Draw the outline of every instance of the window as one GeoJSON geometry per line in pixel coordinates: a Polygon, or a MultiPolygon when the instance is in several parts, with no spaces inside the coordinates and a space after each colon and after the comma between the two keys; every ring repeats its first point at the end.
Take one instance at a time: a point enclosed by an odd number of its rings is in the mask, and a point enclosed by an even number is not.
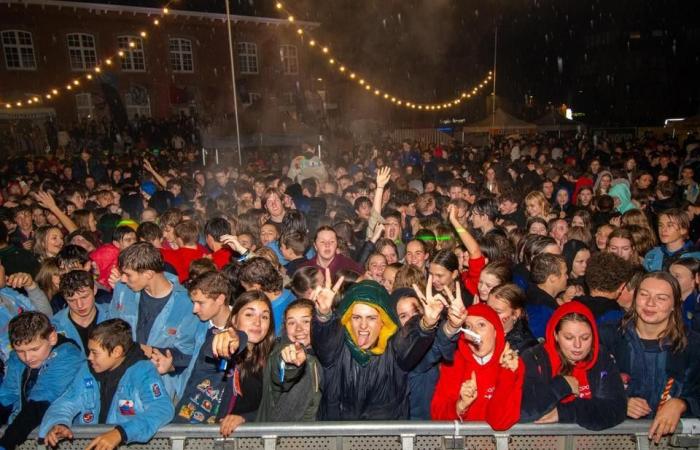
{"type": "Polygon", "coordinates": [[[283,45],[280,49],[280,54],[283,67],[284,74],[290,75],[294,75],[298,74],[298,60],[297,47],[293,45],[283,45]]]}
{"type": "Polygon", "coordinates": [[[75,71],[83,71],[93,69],[97,64],[97,59],[94,36],[89,34],[74,33],[67,35],[67,39],[68,47],[71,69],[75,71]]]}
{"type": "Polygon", "coordinates": [[[245,105],[252,105],[260,101],[262,97],[260,93],[250,92],[249,92],[247,96],[247,98],[243,97],[242,103],[245,105]]]}
{"type": "Polygon", "coordinates": [[[169,54],[170,66],[174,72],[185,72],[190,73],[194,72],[193,63],[193,59],[192,42],[187,39],[177,38],[169,39],[169,54]]]}
{"type": "Polygon", "coordinates": [[[77,113],[78,119],[89,119],[93,117],[94,111],[94,106],[92,101],[92,97],[90,93],[80,93],[75,95],[76,101],[77,113]]]}
{"type": "Polygon", "coordinates": [[[241,42],[237,44],[240,73],[245,74],[257,74],[258,72],[257,46],[255,43],[245,42],[241,42]]]}
{"type": "Polygon", "coordinates": [[[36,65],[32,37],[31,33],[17,30],[8,30],[2,32],[2,42],[6,67],[11,70],[36,70],[36,65]]]}
{"type": "Polygon", "coordinates": [[[124,53],[121,57],[121,67],[123,71],[146,71],[145,60],[145,55],[143,47],[143,42],[140,37],[130,36],[120,36],[118,39],[118,46],[120,51],[124,53]]]}
{"type": "Polygon", "coordinates": [[[128,118],[132,118],[136,115],[149,117],[151,116],[150,97],[147,90],[141,86],[132,86],[130,90],[125,95],[125,104],[128,118]]]}

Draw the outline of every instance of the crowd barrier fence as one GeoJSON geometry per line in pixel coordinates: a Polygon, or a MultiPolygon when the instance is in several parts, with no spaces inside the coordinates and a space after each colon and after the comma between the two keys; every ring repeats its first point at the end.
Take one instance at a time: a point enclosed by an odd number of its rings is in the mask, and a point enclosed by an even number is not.
{"type": "MultiPolygon", "coordinates": [[[[519,424],[507,431],[497,432],[484,423],[389,421],[243,424],[230,438],[222,439],[216,425],[170,425],[163,428],[148,444],[127,446],[135,450],[385,450],[631,450],[700,449],[700,419],[684,419],[673,435],[663,438],[660,444],[655,444],[646,437],[651,421],[627,421],[613,428],[601,431],[593,431],[569,424],[519,424]]],[[[83,450],[92,438],[112,428],[107,426],[74,427],[74,440],[61,443],[58,450],[83,450]]],[[[35,439],[29,439],[18,448],[22,450],[33,450],[39,447],[35,439]]]]}

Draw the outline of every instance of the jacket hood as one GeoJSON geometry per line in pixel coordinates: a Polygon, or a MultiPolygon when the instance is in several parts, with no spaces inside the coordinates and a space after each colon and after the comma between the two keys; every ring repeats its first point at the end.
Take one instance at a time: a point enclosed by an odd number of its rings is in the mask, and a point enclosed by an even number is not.
{"type": "MultiPolygon", "coordinates": [[[[483,303],[472,305],[467,308],[468,316],[477,316],[485,319],[494,326],[496,334],[496,340],[493,355],[487,364],[499,364],[500,357],[504,350],[506,341],[502,323],[497,313],[489,306],[483,303]]],[[[460,345],[469,349],[469,353],[472,353],[470,348],[468,346],[468,341],[463,335],[460,339],[460,345]]]]}
{"type": "Polygon", "coordinates": [[[572,193],[571,203],[575,205],[577,202],[578,194],[582,188],[587,187],[593,188],[594,183],[592,179],[582,176],[576,181],[573,194],[572,193]]]}
{"type": "Polygon", "coordinates": [[[564,246],[562,251],[562,255],[566,260],[567,267],[568,273],[571,273],[574,260],[577,254],[580,250],[589,249],[587,245],[583,242],[579,240],[573,239],[566,242],[564,246]]]}
{"type": "Polygon", "coordinates": [[[618,212],[623,214],[631,209],[635,209],[635,205],[631,202],[631,195],[629,187],[625,183],[621,183],[615,185],[610,188],[609,195],[619,199],[620,205],[616,208],[618,212]]]}
{"type": "Polygon", "coordinates": [[[392,306],[389,295],[385,288],[375,281],[371,280],[365,280],[351,286],[344,295],[338,309],[341,323],[345,329],[346,343],[349,347],[355,360],[363,365],[368,363],[372,355],[382,355],[386,349],[389,339],[398,331],[400,323],[392,306]],[[376,345],[368,350],[360,349],[357,345],[357,338],[354,334],[351,324],[351,317],[353,306],[357,303],[364,304],[373,308],[379,312],[383,324],[376,345]]]}
{"type": "Polygon", "coordinates": [[[561,321],[564,316],[573,313],[577,313],[584,316],[588,321],[591,327],[593,335],[592,340],[592,357],[585,361],[580,362],[576,364],[575,369],[582,371],[588,371],[597,362],[599,350],[599,337],[595,319],[591,311],[583,304],[577,301],[571,301],[560,306],[556,309],[547,324],[545,336],[545,342],[544,346],[549,358],[551,364],[553,377],[558,374],[562,365],[559,355],[556,348],[556,341],[555,337],[557,324],[561,321]]]}

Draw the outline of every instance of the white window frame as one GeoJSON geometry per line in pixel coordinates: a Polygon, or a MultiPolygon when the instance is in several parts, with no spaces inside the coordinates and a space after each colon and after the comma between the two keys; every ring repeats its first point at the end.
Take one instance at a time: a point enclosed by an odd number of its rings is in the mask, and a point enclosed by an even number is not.
{"type": "Polygon", "coordinates": [[[257,44],[250,42],[237,42],[237,49],[239,69],[239,73],[244,74],[258,74],[259,70],[257,44]]]}
{"type": "Polygon", "coordinates": [[[130,121],[137,113],[141,117],[151,117],[151,110],[150,93],[144,88],[146,95],[146,103],[140,104],[134,103],[133,99],[130,92],[126,92],[124,95],[124,105],[127,112],[127,116],[130,121]]]}
{"type": "Polygon", "coordinates": [[[0,40],[2,43],[4,57],[7,70],[26,70],[28,71],[37,69],[36,58],[33,43],[32,33],[27,31],[11,29],[12,30],[2,30],[0,34],[0,40]]]}
{"type": "Polygon", "coordinates": [[[172,71],[176,73],[194,73],[194,61],[192,41],[189,39],[176,37],[176,38],[169,38],[169,61],[172,71]]]}
{"type": "Polygon", "coordinates": [[[77,116],[80,121],[84,118],[90,119],[94,117],[94,112],[95,108],[92,99],[92,94],[88,92],[83,92],[75,95],[77,116]]]}
{"type": "Polygon", "coordinates": [[[66,35],[66,39],[69,56],[69,61],[71,66],[71,70],[76,71],[85,71],[94,69],[97,65],[97,56],[95,35],[87,33],[70,33],[66,35]]]}
{"type": "Polygon", "coordinates": [[[262,99],[262,95],[260,93],[256,92],[248,92],[248,94],[245,100],[243,101],[242,99],[242,104],[247,105],[252,105],[256,102],[260,101],[262,99]]]}
{"type": "Polygon", "coordinates": [[[283,73],[286,75],[297,75],[299,72],[299,65],[298,50],[296,46],[287,44],[280,47],[280,55],[283,68],[283,73]]]}
{"type": "Polygon", "coordinates": [[[143,41],[141,37],[129,35],[117,36],[118,48],[125,54],[121,58],[121,69],[125,72],[146,72],[146,59],[143,45],[143,41]],[[129,46],[129,42],[134,42],[134,47],[129,46]]]}

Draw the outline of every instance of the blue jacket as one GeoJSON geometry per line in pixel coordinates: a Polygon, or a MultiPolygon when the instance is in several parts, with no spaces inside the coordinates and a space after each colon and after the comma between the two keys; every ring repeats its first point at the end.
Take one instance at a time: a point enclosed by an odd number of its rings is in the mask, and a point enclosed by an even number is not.
{"type": "MultiPolygon", "coordinates": [[[[67,338],[72,340],[80,347],[83,352],[85,352],[82,341],[74,324],[69,317],[70,308],[64,308],[53,317],[52,322],[57,332],[67,338]]],[[[108,319],[108,304],[95,304],[98,312],[97,319],[97,324],[101,323],[108,319]]]]}
{"type": "MultiPolygon", "coordinates": [[[[151,361],[141,360],[128,368],[119,382],[107,418],[107,424],[120,426],[126,436],[126,443],[138,442],[143,443],[149,441],[160,428],[170,422],[174,414],[174,408],[164,388],[162,380],[151,361]]],[[[66,392],[50,406],[39,428],[39,439],[44,438],[53,427],[60,424],[66,426],[96,424],[100,413],[100,389],[99,384],[90,371],[88,364],[84,363],[66,392]]]]}
{"type": "Polygon", "coordinates": [[[672,253],[668,251],[664,245],[656,246],[647,252],[644,258],[643,265],[645,270],[649,272],[662,270],[666,270],[668,262],[674,257],[680,256],[681,258],[685,258],[689,257],[693,258],[700,259],[700,251],[693,251],[693,246],[691,241],[687,241],[683,247],[678,251],[672,253]]]}
{"type": "Polygon", "coordinates": [[[637,334],[634,326],[630,325],[623,329],[618,326],[609,325],[601,328],[601,341],[613,354],[624,380],[626,380],[626,393],[628,397],[639,397],[646,400],[652,412],[648,418],[653,418],[668,380],[673,377],[674,381],[669,396],[684,400],[689,407],[684,416],[698,417],[700,413],[700,335],[692,331],[687,331],[688,344],[684,350],[673,352],[667,345],[646,347],[637,334]]]}
{"type": "MultiPolygon", "coordinates": [[[[68,341],[63,341],[55,346],[40,368],[35,384],[28,393],[27,402],[52,402],[62,395],[74,378],[85,360],[84,355],[75,343],[68,341]]],[[[12,352],[7,363],[5,377],[0,388],[0,405],[13,408],[8,423],[11,423],[17,414],[22,408],[22,380],[24,371],[27,367],[18,357],[16,353],[12,352]]]]}
{"type": "Polygon", "coordinates": [[[23,311],[32,311],[35,309],[31,303],[29,298],[10,288],[5,287],[0,290],[0,296],[4,297],[7,301],[5,304],[10,307],[0,307],[0,358],[3,362],[7,363],[9,357],[12,349],[9,339],[8,329],[10,320],[23,311]]]}
{"type": "MultiPolygon", "coordinates": [[[[165,306],[154,322],[148,338],[145,344],[158,348],[176,349],[186,355],[195,355],[197,338],[200,333],[206,334],[207,323],[200,321],[192,311],[193,306],[187,291],[178,281],[177,276],[164,272],[165,277],[173,284],[173,291],[165,306]]],[[[109,318],[120,318],[131,324],[133,339],[136,340],[136,329],[138,321],[138,307],[142,292],[135,292],[122,282],[118,282],[114,290],[112,301],[109,306],[109,318]]],[[[180,389],[183,385],[183,378],[182,374],[169,374],[164,377],[166,389],[172,398],[178,397],[183,393],[180,389]]]]}
{"type": "Polygon", "coordinates": [[[441,323],[436,334],[433,344],[421,361],[408,375],[410,409],[409,412],[409,418],[413,420],[431,420],[430,408],[433,395],[439,376],[439,363],[452,361],[460,334],[459,332],[451,338],[446,335],[443,327],[444,323],[441,323]]]}

